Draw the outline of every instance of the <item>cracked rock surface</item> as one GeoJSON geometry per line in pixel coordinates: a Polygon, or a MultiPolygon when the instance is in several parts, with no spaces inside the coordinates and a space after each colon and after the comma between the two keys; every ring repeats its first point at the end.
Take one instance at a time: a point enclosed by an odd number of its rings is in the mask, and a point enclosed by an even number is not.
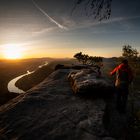
{"type": "Polygon", "coordinates": [[[5,140],[64,140],[115,140],[109,134],[105,128],[103,123],[106,106],[106,102],[100,98],[96,99],[88,98],[84,98],[77,95],[73,94],[70,84],[67,77],[71,70],[64,69],[62,70],[58,70],[53,73],[37,86],[26,93],[19,96],[8,103],[0,107],[0,139],[5,140]]]}

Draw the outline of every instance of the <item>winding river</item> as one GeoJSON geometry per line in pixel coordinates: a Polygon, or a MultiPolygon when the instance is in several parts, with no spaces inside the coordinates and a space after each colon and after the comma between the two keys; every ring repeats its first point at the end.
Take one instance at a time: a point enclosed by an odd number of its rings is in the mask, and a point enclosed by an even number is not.
{"type": "MultiPolygon", "coordinates": [[[[23,93],[24,93],[26,92],[22,90],[17,87],[16,86],[15,84],[18,80],[27,75],[34,73],[36,71],[29,72],[31,71],[26,71],[28,72],[24,74],[17,77],[13,79],[9,82],[7,87],[9,92],[20,93],[18,94],[23,93]]],[[[48,64],[47,60],[43,65],[38,66],[38,68],[42,68],[44,66],[48,64]]]]}

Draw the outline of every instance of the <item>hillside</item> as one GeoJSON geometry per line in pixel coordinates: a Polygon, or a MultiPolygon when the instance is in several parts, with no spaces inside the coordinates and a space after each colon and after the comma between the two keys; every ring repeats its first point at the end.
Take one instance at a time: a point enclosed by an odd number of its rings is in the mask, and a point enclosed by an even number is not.
{"type": "Polygon", "coordinates": [[[20,79],[16,82],[16,86],[25,91],[29,90],[30,89],[35,86],[41,82],[54,71],[56,65],[58,64],[67,65],[71,65],[77,63],[77,61],[73,59],[57,59],[57,60],[49,62],[47,65],[37,69],[36,70],[35,72],[29,75],[27,75],[20,79]]]}
{"type": "Polygon", "coordinates": [[[5,140],[10,140],[14,139],[21,140],[32,140],[36,139],[43,140],[47,139],[50,140],[59,140],[57,139],[66,140],[102,140],[113,140],[119,138],[123,138],[126,133],[128,123],[130,114],[129,113],[123,114],[119,114],[115,109],[112,97],[111,99],[98,98],[87,97],[74,94],[71,87],[67,77],[71,70],[72,69],[62,69],[54,72],[41,83],[37,86],[30,90],[26,93],[19,96],[8,103],[0,107],[0,139],[5,140]]]}
{"type": "Polygon", "coordinates": [[[0,60],[0,105],[4,104],[5,103],[11,99],[17,96],[19,94],[14,93],[10,93],[8,90],[7,86],[9,81],[10,81],[16,77],[20,75],[24,74],[28,71],[32,71],[38,68],[39,65],[44,64],[45,61],[49,62],[53,60],[54,59],[48,58],[31,58],[33,59],[29,59],[13,60],[0,60]]]}

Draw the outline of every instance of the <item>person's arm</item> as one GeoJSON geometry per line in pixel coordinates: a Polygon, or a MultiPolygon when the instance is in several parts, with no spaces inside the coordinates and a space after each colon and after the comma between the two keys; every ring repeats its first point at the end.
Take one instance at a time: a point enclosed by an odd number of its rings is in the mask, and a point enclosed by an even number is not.
{"type": "Polygon", "coordinates": [[[117,66],[117,67],[113,69],[114,70],[110,72],[110,74],[111,76],[115,74],[116,72],[116,70],[117,72],[120,66],[117,66]]]}

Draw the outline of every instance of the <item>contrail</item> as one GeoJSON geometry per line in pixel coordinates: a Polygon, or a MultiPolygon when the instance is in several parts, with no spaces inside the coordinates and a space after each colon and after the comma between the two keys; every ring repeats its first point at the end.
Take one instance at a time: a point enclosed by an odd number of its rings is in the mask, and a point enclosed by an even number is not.
{"type": "Polygon", "coordinates": [[[63,29],[68,30],[68,28],[62,25],[55,20],[47,14],[44,10],[39,7],[37,3],[33,0],[32,1],[32,2],[37,9],[44,15],[48,18],[49,18],[50,21],[55,24],[60,28],[63,29]]]}

